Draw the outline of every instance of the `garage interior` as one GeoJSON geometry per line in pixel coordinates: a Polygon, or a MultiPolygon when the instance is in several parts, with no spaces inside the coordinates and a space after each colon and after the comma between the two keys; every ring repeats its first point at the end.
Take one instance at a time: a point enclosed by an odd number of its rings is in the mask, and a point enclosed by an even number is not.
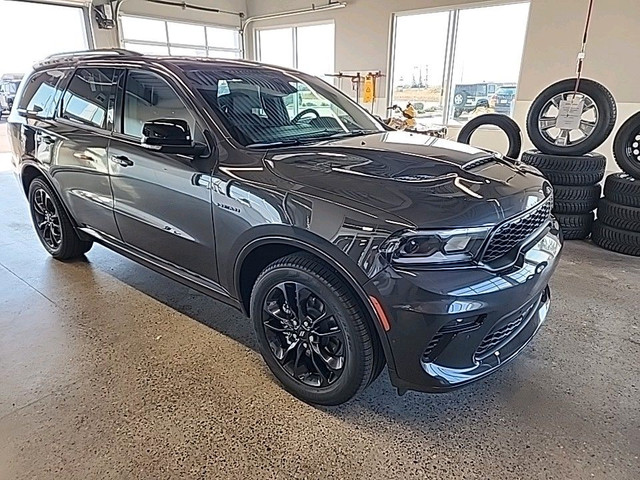
{"type": "MultiPolygon", "coordinates": [[[[0,480],[52,478],[117,478],[324,479],[369,478],[640,479],[640,322],[636,293],[640,283],[639,259],[600,248],[588,240],[567,241],[552,283],[552,306],[545,324],[521,355],[492,375],[462,389],[440,394],[409,392],[399,397],[386,372],[362,394],[343,406],[327,408],[307,405],[284,391],[261,359],[251,321],[236,310],[97,245],[80,261],[58,262],[44,252],[29,219],[29,208],[13,171],[5,114],[0,120],[0,442],[0,480]]],[[[475,112],[455,113],[448,100],[455,95],[454,77],[467,84],[483,84],[494,71],[503,86],[518,85],[507,111],[525,133],[527,112],[540,91],[556,81],[574,76],[589,1],[350,0],[312,5],[309,0],[190,0],[186,2],[133,0],[105,3],[0,0],[1,36],[0,73],[24,73],[40,58],[60,51],[123,48],[150,54],[242,58],[290,67],[323,77],[352,97],[359,96],[348,74],[377,72],[375,100],[364,107],[380,117],[388,116],[387,106],[407,101],[416,88],[424,95],[418,122],[447,124],[447,137],[453,139],[475,112]],[[444,108],[431,104],[430,85],[446,97],[444,108]]],[[[637,53],[640,36],[640,3],[633,0],[595,0],[582,76],[599,81],[614,94],[618,112],[614,132],[640,108],[637,53]]],[[[505,152],[505,134],[488,127],[475,133],[473,145],[505,152]]],[[[607,157],[607,175],[621,171],[613,158],[613,134],[596,150],[607,157]]],[[[524,133],[522,151],[534,148],[524,133]]]]}

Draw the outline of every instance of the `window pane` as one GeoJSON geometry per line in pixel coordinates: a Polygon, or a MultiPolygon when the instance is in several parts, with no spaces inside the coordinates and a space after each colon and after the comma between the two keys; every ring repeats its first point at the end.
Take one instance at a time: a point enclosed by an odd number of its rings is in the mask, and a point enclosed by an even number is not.
{"type": "Polygon", "coordinates": [[[203,26],[180,23],[167,22],[169,37],[169,43],[175,44],[203,46],[206,45],[205,36],[205,30],[203,26]]]}
{"type": "Polygon", "coordinates": [[[207,27],[206,29],[208,45],[210,47],[239,49],[239,34],[237,30],[223,28],[207,27]]]}
{"type": "Polygon", "coordinates": [[[124,42],[124,48],[130,50],[144,54],[155,55],[169,55],[169,51],[167,46],[142,44],[140,43],[124,42]]]}
{"type": "Polygon", "coordinates": [[[112,95],[115,90],[113,82],[114,68],[94,68],[90,69],[78,69],[64,95],[63,104],[63,117],[70,120],[100,128],[105,128],[108,110],[112,103],[112,95]]]}
{"type": "Polygon", "coordinates": [[[227,58],[236,59],[240,58],[240,52],[238,51],[230,51],[210,49],[208,53],[208,56],[212,58],[227,58]]]}
{"type": "Polygon", "coordinates": [[[127,40],[141,40],[161,42],[167,42],[166,34],[165,21],[150,19],[125,16],[121,16],[121,23],[123,34],[123,38],[127,40]]]}
{"type": "Polygon", "coordinates": [[[196,48],[176,47],[170,46],[170,55],[175,56],[184,56],[203,57],[207,57],[207,52],[205,48],[196,48]]]}
{"type": "Polygon", "coordinates": [[[259,57],[261,62],[293,68],[294,64],[293,33],[292,28],[279,29],[259,30],[259,57]]]}
{"type": "Polygon", "coordinates": [[[131,72],[127,77],[123,118],[123,133],[141,139],[143,124],[151,120],[166,119],[185,119],[189,124],[193,133],[194,131],[195,121],[193,117],[188,111],[182,101],[166,81],[154,74],[146,72],[131,72]]]}
{"type": "Polygon", "coordinates": [[[393,82],[392,102],[404,108],[408,103],[412,104],[417,112],[417,123],[422,125],[443,124],[443,102],[445,63],[449,18],[450,12],[441,12],[436,13],[400,16],[396,20],[394,51],[393,82]],[[424,47],[418,47],[417,42],[424,47]]]}
{"type": "Polygon", "coordinates": [[[44,118],[51,118],[61,95],[61,91],[56,87],[60,79],[65,73],[61,70],[50,70],[52,71],[41,72],[34,75],[30,78],[25,86],[19,107],[32,111],[39,111],[38,116],[44,118]]]}
{"type": "Polygon", "coordinates": [[[460,11],[450,98],[452,124],[462,124],[477,115],[496,112],[511,115],[515,104],[515,96],[526,30],[529,7],[528,2],[501,6],[465,9],[460,11]],[[478,35],[478,25],[500,25],[500,29],[482,29],[482,34],[478,35]]]}
{"type": "MultiPolygon", "coordinates": [[[[323,77],[327,74],[334,72],[334,24],[324,24],[322,25],[305,26],[297,28],[297,69],[316,76],[323,77]]],[[[324,79],[332,83],[333,79],[330,76],[324,79]]]]}
{"type": "Polygon", "coordinates": [[[43,59],[50,54],[82,50],[87,48],[86,32],[83,12],[82,8],[46,4],[45,2],[34,3],[30,2],[0,0],[0,27],[2,43],[0,47],[0,73],[16,73],[29,71],[34,63],[43,59]]]}

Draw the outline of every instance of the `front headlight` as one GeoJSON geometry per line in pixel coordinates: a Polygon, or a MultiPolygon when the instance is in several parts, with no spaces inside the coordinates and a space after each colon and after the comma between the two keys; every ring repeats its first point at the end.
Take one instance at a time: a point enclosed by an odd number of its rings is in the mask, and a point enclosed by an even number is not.
{"type": "Polygon", "coordinates": [[[394,234],[381,244],[379,251],[388,261],[400,265],[430,265],[460,263],[468,263],[476,257],[480,250],[492,227],[475,227],[458,229],[426,231],[402,231],[394,234]]]}

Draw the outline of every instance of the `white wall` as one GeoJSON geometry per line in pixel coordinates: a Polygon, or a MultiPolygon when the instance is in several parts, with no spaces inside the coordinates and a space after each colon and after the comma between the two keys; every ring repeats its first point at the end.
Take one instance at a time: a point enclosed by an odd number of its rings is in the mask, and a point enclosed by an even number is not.
{"type": "MultiPolygon", "coordinates": [[[[532,0],[523,57],[522,68],[514,117],[524,130],[524,120],[531,101],[540,91],[551,83],[574,75],[576,55],[580,47],[588,0],[532,0]]],[[[347,0],[348,6],[344,8],[255,23],[252,28],[334,19],[336,35],[336,70],[380,70],[388,75],[391,18],[394,12],[469,4],[481,5],[488,2],[445,0],[347,0]]],[[[640,110],[640,90],[637,86],[640,70],[638,47],[640,43],[640,0],[602,0],[595,3],[584,71],[584,75],[601,82],[611,90],[618,103],[619,112],[618,125],[636,111],[640,110]]],[[[247,8],[250,16],[310,7],[312,0],[247,0],[247,8]]],[[[505,148],[501,133],[488,131],[483,135],[477,134],[473,139],[485,146],[498,149],[505,148]]],[[[599,150],[610,158],[612,136],[599,150]]],[[[457,130],[449,129],[450,136],[457,137],[457,130]]],[[[421,48],[418,31],[416,48],[421,48]]],[[[384,106],[387,99],[382,99],[378,105],[384,106]]],[[[501,28],[498,24],[486,28],[501,28]]]]}

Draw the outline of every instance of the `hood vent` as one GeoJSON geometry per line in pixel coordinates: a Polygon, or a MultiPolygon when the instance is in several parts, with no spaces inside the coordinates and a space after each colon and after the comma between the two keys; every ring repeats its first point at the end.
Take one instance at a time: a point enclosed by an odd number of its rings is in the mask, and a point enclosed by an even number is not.
{"type": "Polygon", "coordinates": [[[496,162],[496,159],[492,156],[485,157],[474,159],[461,166],[461,170],[467,171],[489,163],[496,162]]]}

